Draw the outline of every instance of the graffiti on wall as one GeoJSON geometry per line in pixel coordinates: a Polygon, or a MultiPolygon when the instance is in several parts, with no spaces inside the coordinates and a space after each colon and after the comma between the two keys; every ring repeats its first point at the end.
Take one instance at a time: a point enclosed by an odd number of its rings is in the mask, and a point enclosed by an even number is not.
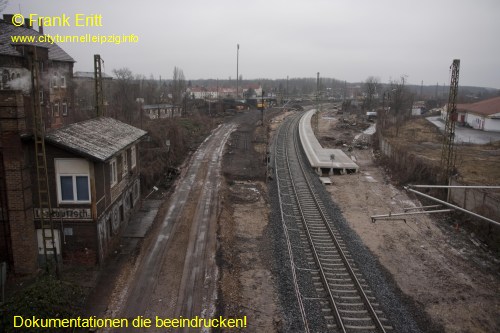
{"type": "Polygon", "coordinates": [[[130,219],[131,211],[136,205],[139,199],[139,193],[136,189],[140,188],[140,180],[136,179],[131,185],[127,187],[113,204],[106,211],[98,220],[98,225],[99,255],[99,259],[102,260],[108,251],[112,239],[130,219]]]}

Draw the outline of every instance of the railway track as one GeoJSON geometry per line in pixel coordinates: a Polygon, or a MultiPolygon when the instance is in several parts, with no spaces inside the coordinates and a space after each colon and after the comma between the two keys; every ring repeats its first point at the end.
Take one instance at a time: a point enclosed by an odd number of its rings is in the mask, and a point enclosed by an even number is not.
{"type": "Polygon", "coordinates": [[[387,332],[392,330],[370,288],[357,267],[339,233],[330,218],[323,203],[311,182],[311,175],[303,159],[297,132],[298,124],[301,114],[287,118],[277,132],[275,144],[275,168],[282,219],[292,270],[292,278],[305,332],[387,332]]]}

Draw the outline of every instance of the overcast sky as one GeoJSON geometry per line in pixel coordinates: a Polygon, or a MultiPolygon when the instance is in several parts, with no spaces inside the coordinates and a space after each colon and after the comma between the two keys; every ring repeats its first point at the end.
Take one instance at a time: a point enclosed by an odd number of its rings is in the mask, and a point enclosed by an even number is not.
{"type": "Polygon", "coordinates": [[[187,79],[213,78],[236,79],[236,56],[239,43],[239,72],[244,79],[300,77],[315,77],[318,71],[322,77],[330,77],[351,82],[364,81],[369,76],[377,76],[383,83],[406,74],[408,83],[430,85],[449,83],[450,77],[449,68],[454,58],[461,59],[460,85],[469,85],[500,88],[500,0],[492,0],[241,0],[10,0],[5,13],[20,13],[27,17],[33,13],[43,16],[58,16],[64,14],[71,17],[71,24],[75,14],[102,15],[102,27],[44,27],[45,34],[78,35],[89,34],[136,34],[140,41],[136,44],[108,45],[68,43],[60,44],[76,61],[74,71],[93,71],[93,54],[100,54],[105,61],[104,70],[111,75],[113,69],[128,67],[135,74],[158,77],[171,78],[174,66],[181,68],[187,79]]]}

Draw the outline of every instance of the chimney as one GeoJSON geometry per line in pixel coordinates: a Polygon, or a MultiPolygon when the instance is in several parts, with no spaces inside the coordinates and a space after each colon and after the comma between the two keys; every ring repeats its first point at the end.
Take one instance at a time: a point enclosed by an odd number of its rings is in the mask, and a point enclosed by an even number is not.
{"type": "Polygon", "coordinates": [[[12,20],[14,15],[12,14],[3,14],[3,18],[5,22],[12,25],[12,20]]]}
{"type": "Polygon", "coordinates": [[[43,25],[42,20],[39,20],[39,32],[42,36],[44,34],[43,29],[43,25]]]}
{"type": "Polygon", "coordinates": [[[33,27],[29,24],[31,23],[29,18],[25,18],[24,21],[25,22],[24,26],[27,28],[31,28],[33,27]]]}

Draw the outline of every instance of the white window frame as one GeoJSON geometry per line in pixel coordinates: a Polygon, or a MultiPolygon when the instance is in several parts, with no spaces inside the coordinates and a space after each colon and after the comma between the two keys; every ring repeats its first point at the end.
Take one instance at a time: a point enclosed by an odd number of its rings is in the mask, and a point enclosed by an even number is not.
{"type": "Polygon", "coordinates": [[[127,154],[127,150],[124,150],[121,155],[122,159],[122,177],[126,176],[128,172],[128,167],[127,154]]]}
{"type": "Polygon", "coordinates": [[[62,102],[61,106],[62,110],[62,114],[63,116],[67,116],[68,112],[67,102],[66,104],[66,102],[62,102]]]}
{"type": "Polygon", "coordinates": [[[60,103],[58,100],[56,103],[55,101],[52,107],[52,116],[57,117],[61,116],[60,115],[60,103]]]}
{"type": "Polygon", "coordinates": [[[54,73],[52,76],[51,83],[51,87],[53,88],[57,88],[58,86],[58,77],[57,73],[54,73]]]}
{"type": "Polygon", "coordinates": [[[82,204],[91,203],[92,195],[90,189],[90,174],[87,160],[75,158],[76,159],[54,159],[56,174],[57,196],[58,204],[82,204]],[[72,177],[73,200],[63,200],[62,196],[61,179],[62,176],[72,177]],[[87,187],[89,196],[88,200],[78,200],[77,192],[76,179],[77,176],[87,177],[87,187]],[[60,166],[61,162],[71,163],[72,162],[77,163],[74,169],[68,167],[64,168],[60,166]],[[81,162],[85,161],[85,163],[81,162]]]}
{"type": "Polygon", "coordinates": [[[62,88],[66,88],[66,79],[64,75],[61,75],[60,78],[60,87],[62,88]]]}
{"type": "Polygon", "coordinates": [[[117,164],[116,158],[114,158],[109,162],[110,170],[110,183],[111,187],[112,187],[117,184],[118,181],[117,164]]]}
{"type": "Polygon", "coordinates": [[[134,169],[136,166],[136,156],[137,154],[136,147],[135,145],[131,147],[131,169],[134,169]]]}

